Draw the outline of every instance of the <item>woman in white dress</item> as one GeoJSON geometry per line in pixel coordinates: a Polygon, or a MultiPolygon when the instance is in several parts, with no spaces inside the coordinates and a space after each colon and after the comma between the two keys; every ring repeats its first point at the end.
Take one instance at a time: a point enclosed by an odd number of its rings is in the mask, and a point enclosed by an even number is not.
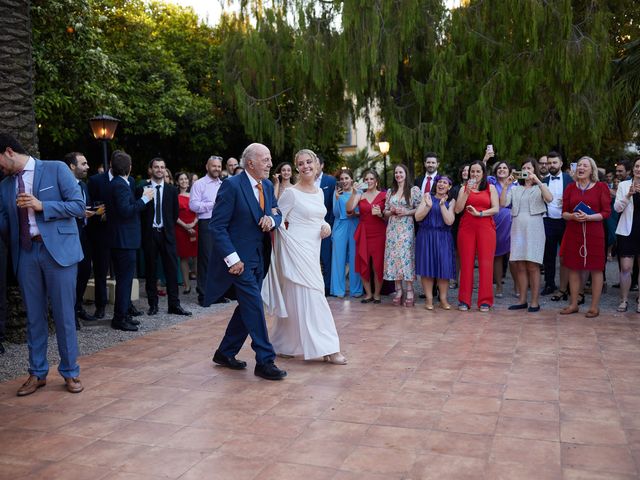
{"type": "MultiPolygon", "coordinates": [[[[282,224],[276,233],[272,267],[265,283],[270,283],[270,296],[282,297],[283,305],[275,309],[276,317],[273,329],[269,336],[276,352],[284,356],[303,355],[305,359],[321,358],[333,364],[347,364],[346,358],[340,353],[339,339],[332,314],[324,294],[324,284],[320,264],[320,250],[321,240],[331,235],[331,227],[323,220],[326,213],[323,193],[314,183],[320,167],[317,157],[313,151],[305,149],[296,154],[294,163],[298,171],[298,182],[283,192],[278,202],[282,217],[282,224]]],[[[269,303],[275,303],[272,297],[269,303]]]]}

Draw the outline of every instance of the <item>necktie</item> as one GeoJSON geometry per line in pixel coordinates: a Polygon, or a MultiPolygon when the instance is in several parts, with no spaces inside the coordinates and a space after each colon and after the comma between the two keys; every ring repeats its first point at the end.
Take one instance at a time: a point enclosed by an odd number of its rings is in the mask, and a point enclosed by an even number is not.
{"type": "MultiPolygon", "coordinates": [[[[29,227],[28,208],[18,208],[19,222],[19,239],[21,248],[25,250],[30,251],[32,245],[29,227]]],[[[17,177],[18,181],[18,193],[26,193],[26,190],[23,178],[24,170],[19,173],[17,177]]]]}
{"type": "Polygon", "coordinates": [[[429,175],[426,180],[425,189],[424,188],[424,193],[426,193],[430,192],[431,188],[431,178],[429,175]]]}
{"type": "Polygon", "coordinates": [[[551,176],[551,180],[556,180],[560,179],[560,176],[551,176]]]}
{"type": "Polygon", "coordinates": [[[259,200],[260,208],[264,211],[265,204],[265,200],[264,196],[263,187],[260,181],[256,186],[259,192],[259,200]]]}
{"type": "Polygon", "coordinates": [[[162,186],[158,185],[154,188],[156,188],[155,203],[155,220],[156,226],[160,227],[162,223],[161,206],[161,195],[160,191],[161,187],[162,186]]]}
{"type": "MultiPolygon", "coordinates": [[[[84,189],[80,183],[79,184],[83,200],[85,203],[85,208],[87,207],[86,202],[86,197],[84,189]]],[[[87,225],[87,220],[86,215],[83,219],[83,224],[86,225],[87,225]]]]}

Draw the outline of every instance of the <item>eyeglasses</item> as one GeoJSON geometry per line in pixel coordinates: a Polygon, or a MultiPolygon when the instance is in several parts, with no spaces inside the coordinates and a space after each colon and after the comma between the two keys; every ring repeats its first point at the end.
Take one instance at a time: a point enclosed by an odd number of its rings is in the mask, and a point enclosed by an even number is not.
{"type": "Polygon", "coordinates": [[[218,160],[222,161],[223,159],[222,157],[213,155],[209,157],[209,160],[218,160]]]}

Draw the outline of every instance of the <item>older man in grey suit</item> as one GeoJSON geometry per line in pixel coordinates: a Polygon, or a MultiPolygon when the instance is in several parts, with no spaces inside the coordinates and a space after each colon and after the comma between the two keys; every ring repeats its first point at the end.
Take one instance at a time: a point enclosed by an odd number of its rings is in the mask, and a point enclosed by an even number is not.
{"type": "Polygon", "coordinates": [[[60,357],[59,372],[64,378],[67,390],[74,394],[84,389],[79,379],[78,350],[74,313],[77,264],[83,257],[76,220],[85,216],[85,204],[79,187],[73,175],[64,163],[56,161],[43,161],[32,158],[15,138],[7,134],[0,134],[0,168],[6,177],[0,184],[0,233],[5,238],[12,257],[13,266],[21,289],[27,312],[27,340],[29,348],[29,379],[18,389],[17,396],[29,395],[45,385],[49,367],[47,359],[48,331],[48,302],[52,308],[60,357]]]}

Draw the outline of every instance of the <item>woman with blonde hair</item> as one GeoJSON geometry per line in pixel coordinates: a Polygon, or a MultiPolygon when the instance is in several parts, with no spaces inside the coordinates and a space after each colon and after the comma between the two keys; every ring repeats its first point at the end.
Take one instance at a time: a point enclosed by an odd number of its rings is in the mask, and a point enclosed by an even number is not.
{"type": "Polygon", "coordinates": [[[564,191],[562,205],[562,217],[567,223],[561,247],[561,258],[569,273],[570,304],[559,312],[564,315],[579,312],[578,296],[588,274],[591,273],[592,289],[592,301],[586,317],[593,318],[599,316],[599,303],[603,285],[603,272],[606,260],[605,235],[603,222],[611,213],[610,194],[607,184],[599,181],[597,166],[592,157],[582,156],[577,163],[574,180],[564,191]]]}

